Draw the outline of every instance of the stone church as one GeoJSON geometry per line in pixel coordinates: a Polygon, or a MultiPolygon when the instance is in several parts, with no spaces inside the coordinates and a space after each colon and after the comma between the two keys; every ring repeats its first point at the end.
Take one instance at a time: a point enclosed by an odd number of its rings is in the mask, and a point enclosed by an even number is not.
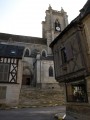
{"type": "MultiPolygon", "coordinates": [[[[9,34],[5,33],[0,33],[0,45],[1,45],[0,49],[2,49],[1,56],[0,54],[0,59],[2,59],[2,61],[0,61],[1,64],[3,61],[3,65],[6,60],[8,61],[12,61],[11,59],[12,57],[13,61],[18,61],[19,58],[19,64],[20,65],[16,67],[14,64],[18,63],[18,62],[10,62],[10,64],[12,64],[12,69],[11,73],[9,69],[7,69],[3,74],[3,76],[2,77],[0,73],[0,86],[8,87],[6,88],[0,88],[1,89],[0,91],[7,90],[6,93],[6,100],[7,98],[10,103],[11,101],[10,99],[9,101],[10,95],[14,100],[14,102],[18,100],[20,89],[22,85],[29,85],[27,86],[49,89],[53,89],[60,88],[59,83],[55,80],[54,73],[54,68],[53,57],[51,49],[49,46],[51,42],[55,39],[56,36],[60,34],[60,33],[68,24],[68,17],[66,12],[61,7],[61,11],[59,11],[53,10],[51,6],[49,4],[48,10],[46,10],[46,12],[45,21],[42,21],[42,38],[36,37],[26,36],[9,34]],[[6,74],[7,72],[7,76],[10,72],[11,77],[6,79],[3,78],[5,72],[6,74]],[[19,52],[23,49],[24,49],[23,51],[22,58],[20,53],[20,59],[19,57],[19,52]],[[10,91],[13,87],[13,93],[15,93],[14,98],[12,93],[10,94],[10,91]],[[5,54],[4,55],[3,51],[4,50],[5,54]],[[8,55],[10,54],[10,51],[12,55],[8,55]],[[6,49],[4,49],[3,50],[4,46],[6,49]],[[18,52],[17,50],[18,48],[18,52]],[[8,60],[7,59],[8,56],[8,60]],[[15,74],[16,72],[16,76],[15,74]],[[13,86],[14,84],[14,88],[13,86]]],[[[2,69],[2,66],[0,66],[0,69],[2,69]]]]}
{"type": "Polygon", "coordinates": [[[22,84],[24,85],[39,86],[44,88],[45,87],[57,87],[57,83],[55,79],[54,78],[54,71],[53,58],[51,50],[49,46],[49,45],[60,32],[67,26],[68,22],[67,17],[67,13],[62,9],[59,11],[53,10],[51,6],[50,5],[47,11],[46,9],[46,12],[45,21],[42,21],[42,38],[32,37],[17,35],[8,34],[4,33],[0,33],[0,43],[3,44],[16,45],[20,46],[24,46],[25,48],[22,60],[23,62],[23,67],[22,84]]]}

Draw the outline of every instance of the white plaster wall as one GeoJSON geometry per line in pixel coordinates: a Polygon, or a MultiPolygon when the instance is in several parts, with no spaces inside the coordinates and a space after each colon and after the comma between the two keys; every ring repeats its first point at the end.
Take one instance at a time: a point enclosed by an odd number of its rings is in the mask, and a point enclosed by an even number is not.
{"type": "Polygon", "coordinates": [[[7,87],[6,88],[6,99],[2,99],[1,98],[0,103],[6,103],[6,104],[11,106],[12,105],[17,105],[18,103],[20,90],[20,84],[0,84],[0,87],[3,86],[7,87]]]}
{"type": "Polygon", "coordinates": [[[22,62],[23,61],[19,60],[18,65],[17,78],[17,83],[6,83],[8,84],[4,83],[0,83],[0,86],[6,86],[6,99],[2,100],[0,100],[0,103],[6,103],[8,105],[12,105],[10,106],[15,105],[17,105],[19,100],[19,96],[21,87],[22,79],[22,62]]]}

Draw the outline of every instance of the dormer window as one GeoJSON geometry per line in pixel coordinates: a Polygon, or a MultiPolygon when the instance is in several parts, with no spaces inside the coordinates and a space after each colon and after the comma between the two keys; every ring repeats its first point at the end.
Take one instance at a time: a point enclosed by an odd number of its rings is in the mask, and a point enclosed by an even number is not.
{"type": "Polygon", "coordinates": [[[12,54],[15,54],[17,52],[15,51],[11,51],[12,54]]]}

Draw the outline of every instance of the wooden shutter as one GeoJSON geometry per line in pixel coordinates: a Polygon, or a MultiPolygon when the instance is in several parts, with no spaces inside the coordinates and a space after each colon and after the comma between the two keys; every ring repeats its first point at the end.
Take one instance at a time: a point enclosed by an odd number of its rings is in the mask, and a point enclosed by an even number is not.
{"type": "Polygon", "coordinates": [[[5,99],[6,97],[6,91],[7,87],[5,86],[0,86],[0,99],[5,99]]]}
{"type": "Polygon", "coordinates": [[[67,59],[67,61],[71,60],[73,57],[73,53],[71,45],[71,43],[69,42],[65,44],[66,53],[67,59]]]}

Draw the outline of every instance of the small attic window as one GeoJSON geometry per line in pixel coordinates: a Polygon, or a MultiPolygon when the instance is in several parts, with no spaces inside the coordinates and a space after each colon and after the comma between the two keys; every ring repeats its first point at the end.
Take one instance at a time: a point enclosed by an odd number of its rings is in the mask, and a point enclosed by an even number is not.
{"type": "Polygon", "coordinates": [[[12,54],[15,54],[17,52],[15,51],[11,51],[12,54]]]}

